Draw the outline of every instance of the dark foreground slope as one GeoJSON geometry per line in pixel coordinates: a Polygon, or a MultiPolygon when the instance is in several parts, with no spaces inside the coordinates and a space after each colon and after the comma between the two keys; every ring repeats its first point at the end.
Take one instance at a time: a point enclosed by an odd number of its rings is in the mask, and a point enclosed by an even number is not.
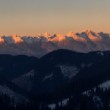
{"type": "MultiPolygon", "coordinates": [[[[9,71],[8,74],[10,76],[8,80],[11,84],[17,87],[17,89],[10,88],[6,81],[6,83],[9,88],[15,92],[16,92],[25,97],[24,100],[29,100],[28,104],[24,107],[24,110],[28,108],[30,109],[28,110],[34,110],[34,108],[38,110],[45,110],[53,107],[54,105],[55,110],[84,110],[82,109],[89,110],[93,110],[91,109],[98,110],[106,110],[110,109],[109,107],[110,97],[109,91],[110,91],[109,85],[110,81],[110,52],[108,51],[104,52],[96,51],[98,52],[83,53],[79,53],[67,50],[58,50],[50,53],[44,56],[39,59],[33,57],[19,56],[13,57],[15,56],[11,56],[7,59],[8,65],[7,63],[5,64],[5,59],[2,61],[2,60],[4,56],[1,57],[1,62],[3,62],[4,62],[4,64],[0,63],[1,67],[7,67],[7,69],[4,69],[4,75],[1,71],[1,76],[2,74],[4,78],[8,79],[7,72],[5,71],[9,71]],[[18,66],[15,66],[16,68],[10,64],[10,62],[14,62],[12,64],[18,66]],[[14,75],[13,71],[16,71],[17,75],[14,75]],[[9,70],[14,70],[10,72],[9,70]],[[26,94],[28,95],[24,95],[24,92],[26,94]],[[23,92],[19,92],[22,90],[23,92]]],[[[3,87],[5,84],[0,83],[3,87]]]]}

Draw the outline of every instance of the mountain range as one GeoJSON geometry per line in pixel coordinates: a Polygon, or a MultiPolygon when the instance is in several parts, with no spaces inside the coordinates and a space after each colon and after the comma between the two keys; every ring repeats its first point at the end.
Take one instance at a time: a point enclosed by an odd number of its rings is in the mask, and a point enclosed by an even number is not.
{"type": "Polygon", "coordinates": [[[16,35],[8,36],[0,36],[0,109],[3,110],[46,110],[106,110],[110,110],[110,34],[101,32],[97,33],[90,30],[87,30],[80,33],[76,33],[70,32],[66,35],[58,34],[50,35],[49,33],[45,33],[37,36],[20,36],[16,35]]]}
{"type": "Polygon", "coordinates": [[[110,34],[108,33],[101,32],[97,33],[90,30],[86,30],[79,33],[69,32],[67,35],[59,34],[50,35],[50,34],[46,32],[46,33],[35,36],[21,36],[17,35],[7,36],[0,36],[0,54],[20,55],[34,56],[39,57],[40,57],[46,54],[55,50],[62,49],[66,49],[78,52],[82,52],[85,53],[93,51],[106,51],[110,50],[110,34]]]}

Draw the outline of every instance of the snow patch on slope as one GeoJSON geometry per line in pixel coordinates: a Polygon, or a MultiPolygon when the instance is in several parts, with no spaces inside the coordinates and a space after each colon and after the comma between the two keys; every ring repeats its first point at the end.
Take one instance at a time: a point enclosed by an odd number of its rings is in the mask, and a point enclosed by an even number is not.
{"type": "Polygon", "coordinates": [[[27,91],[30,91],[32,87],[32,80],[31,80],[34,76],[34,71],[31,71],[13,80],[12,82],[19,86],[20,88],[27,89],[27,91]]]}
{"type": "MultiPolygon", "coordinates": [[[[58,105],[63,107],[67,105],[69,100],[69,98],[67,98],[63,100],[58,102],[58,105]]],[[[52,110],[54,110],[57,104],[52,103],[54,104],[49,104],[48,107],[52,110]]]]}
{"type": "Polygon", "coordinates": [[[53,76],[53,73],[50,74],[44,77],[43,81],[50,79],[50,81],[53,76]]]}
{"type": "Polygon", "coordinates": [[[107,81],[99,85],[100,88],[106,89],[110,89],[110,80],[107,81]]]}
{"type": "Polygon", "coordinates": [[[0,85],[0,92],[1,96],[2,94],[6,95],[5,94],[9,96],[10,98],[14,100],[15,103],[21,103],[27,100],[26,99],[24,96],[23,96],[13,91],[9,88],[6,86],[4,86],[0,85]]]}
{"type": "Polygon", "coordinates": [[[79,70],[76,66],[64,65],[58,65],[58,68],[59,66],[64,76],[70,78],[70,79],[74,77],[79,71],[80,69],[79,70]]]}

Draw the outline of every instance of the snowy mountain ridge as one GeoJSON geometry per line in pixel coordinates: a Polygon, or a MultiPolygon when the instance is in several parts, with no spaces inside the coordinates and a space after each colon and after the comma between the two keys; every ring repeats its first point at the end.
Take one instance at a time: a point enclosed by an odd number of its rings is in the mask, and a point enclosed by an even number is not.
{"type": "Polygon", "coordinates": [[[0,36],[0,54],[6,54],[17,55],[21,54],[22,55],[35,56],[40,57],[52,51],[59,49],[67,49],[79,52],[83,52],[84,53],[92,51],[105,51],[110,50],[110,34],[101,32],[99,33],[94,32],[90,30],[87,30],[80,33],[69,32],[67,35],[60,34],[56,34],[52,35],[46,32],[46,33],[38,35],[39,36],[20,36],[16,35],[8,36],[0,36]]]}

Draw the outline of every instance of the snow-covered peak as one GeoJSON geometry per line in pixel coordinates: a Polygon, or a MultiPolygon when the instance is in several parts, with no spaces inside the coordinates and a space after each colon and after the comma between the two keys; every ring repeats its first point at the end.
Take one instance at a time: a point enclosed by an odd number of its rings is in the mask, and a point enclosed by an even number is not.
{"type": "Polygon", "coordinates": [[[2,38],[4,39],[5,43],[10,44],[14,44],[14,40],[13,40],[12,36],[3,36],[2,38]]]}
{"type": "Polygon", "coordinates": [[[0,42],[1,42],[4,43],[2,42],[9,44],[15,44],[23,42],[23,39],[19,36],[18,36],[15,34],[14,34],[10,36],[4,36],[0,37],[0,42]]]}
{"type": "Polygon", "coordinates": [[[101,40],[101,38],[98,33],[91,31],[93,30],[88,29],[84,31],[82,31],[82,34],[84,34],[92,41],[96,42],[101,40]]]}
{"type": "Polygon", "coordinates": [[[95,33],[90,29],[86,29],[81,32],[83,33],[89,33],[87,34],[91,33],[95,33]]]}
{"type": "Polygon", "coordinates": [[[48,38],[52,35],[50,34],[47,32],[46,31],[43,35],[44,37],[48,38]]]}
{"type": "Polygon", "coordinates": [[[3,40],[2,36],[0,36],[0,43],[4,43],[4,38],[3,40]]]}
{"type": "Polygon", "coordinates": [[[71,31],[67,33],[67,36],[74,36],[75,34],[75,33],[71,31]]]}
{"type": "Polygon", "coordinates": [[[70,31],[67,35],[67,37],[73,38],[76,42],[77,41],[85,42],[87,40],[83,37],[78,36],[76,33],[75,33],[71,31],[71,33],[70,31]]]}
{"type": "Polygon", "coordinates": [[[13,41],[14,39],[14,43],[19,43],[23,42],[23,39],[19,36],[15,34],[13,35],[12,36],[13,41]]]}
{"type": "Polygon", "coordinates": [[[51,41],[62,41],[66,40],[66,36],[65,36],[62,34],[56,34],[55,37],[52,38],[51,41]]]}

